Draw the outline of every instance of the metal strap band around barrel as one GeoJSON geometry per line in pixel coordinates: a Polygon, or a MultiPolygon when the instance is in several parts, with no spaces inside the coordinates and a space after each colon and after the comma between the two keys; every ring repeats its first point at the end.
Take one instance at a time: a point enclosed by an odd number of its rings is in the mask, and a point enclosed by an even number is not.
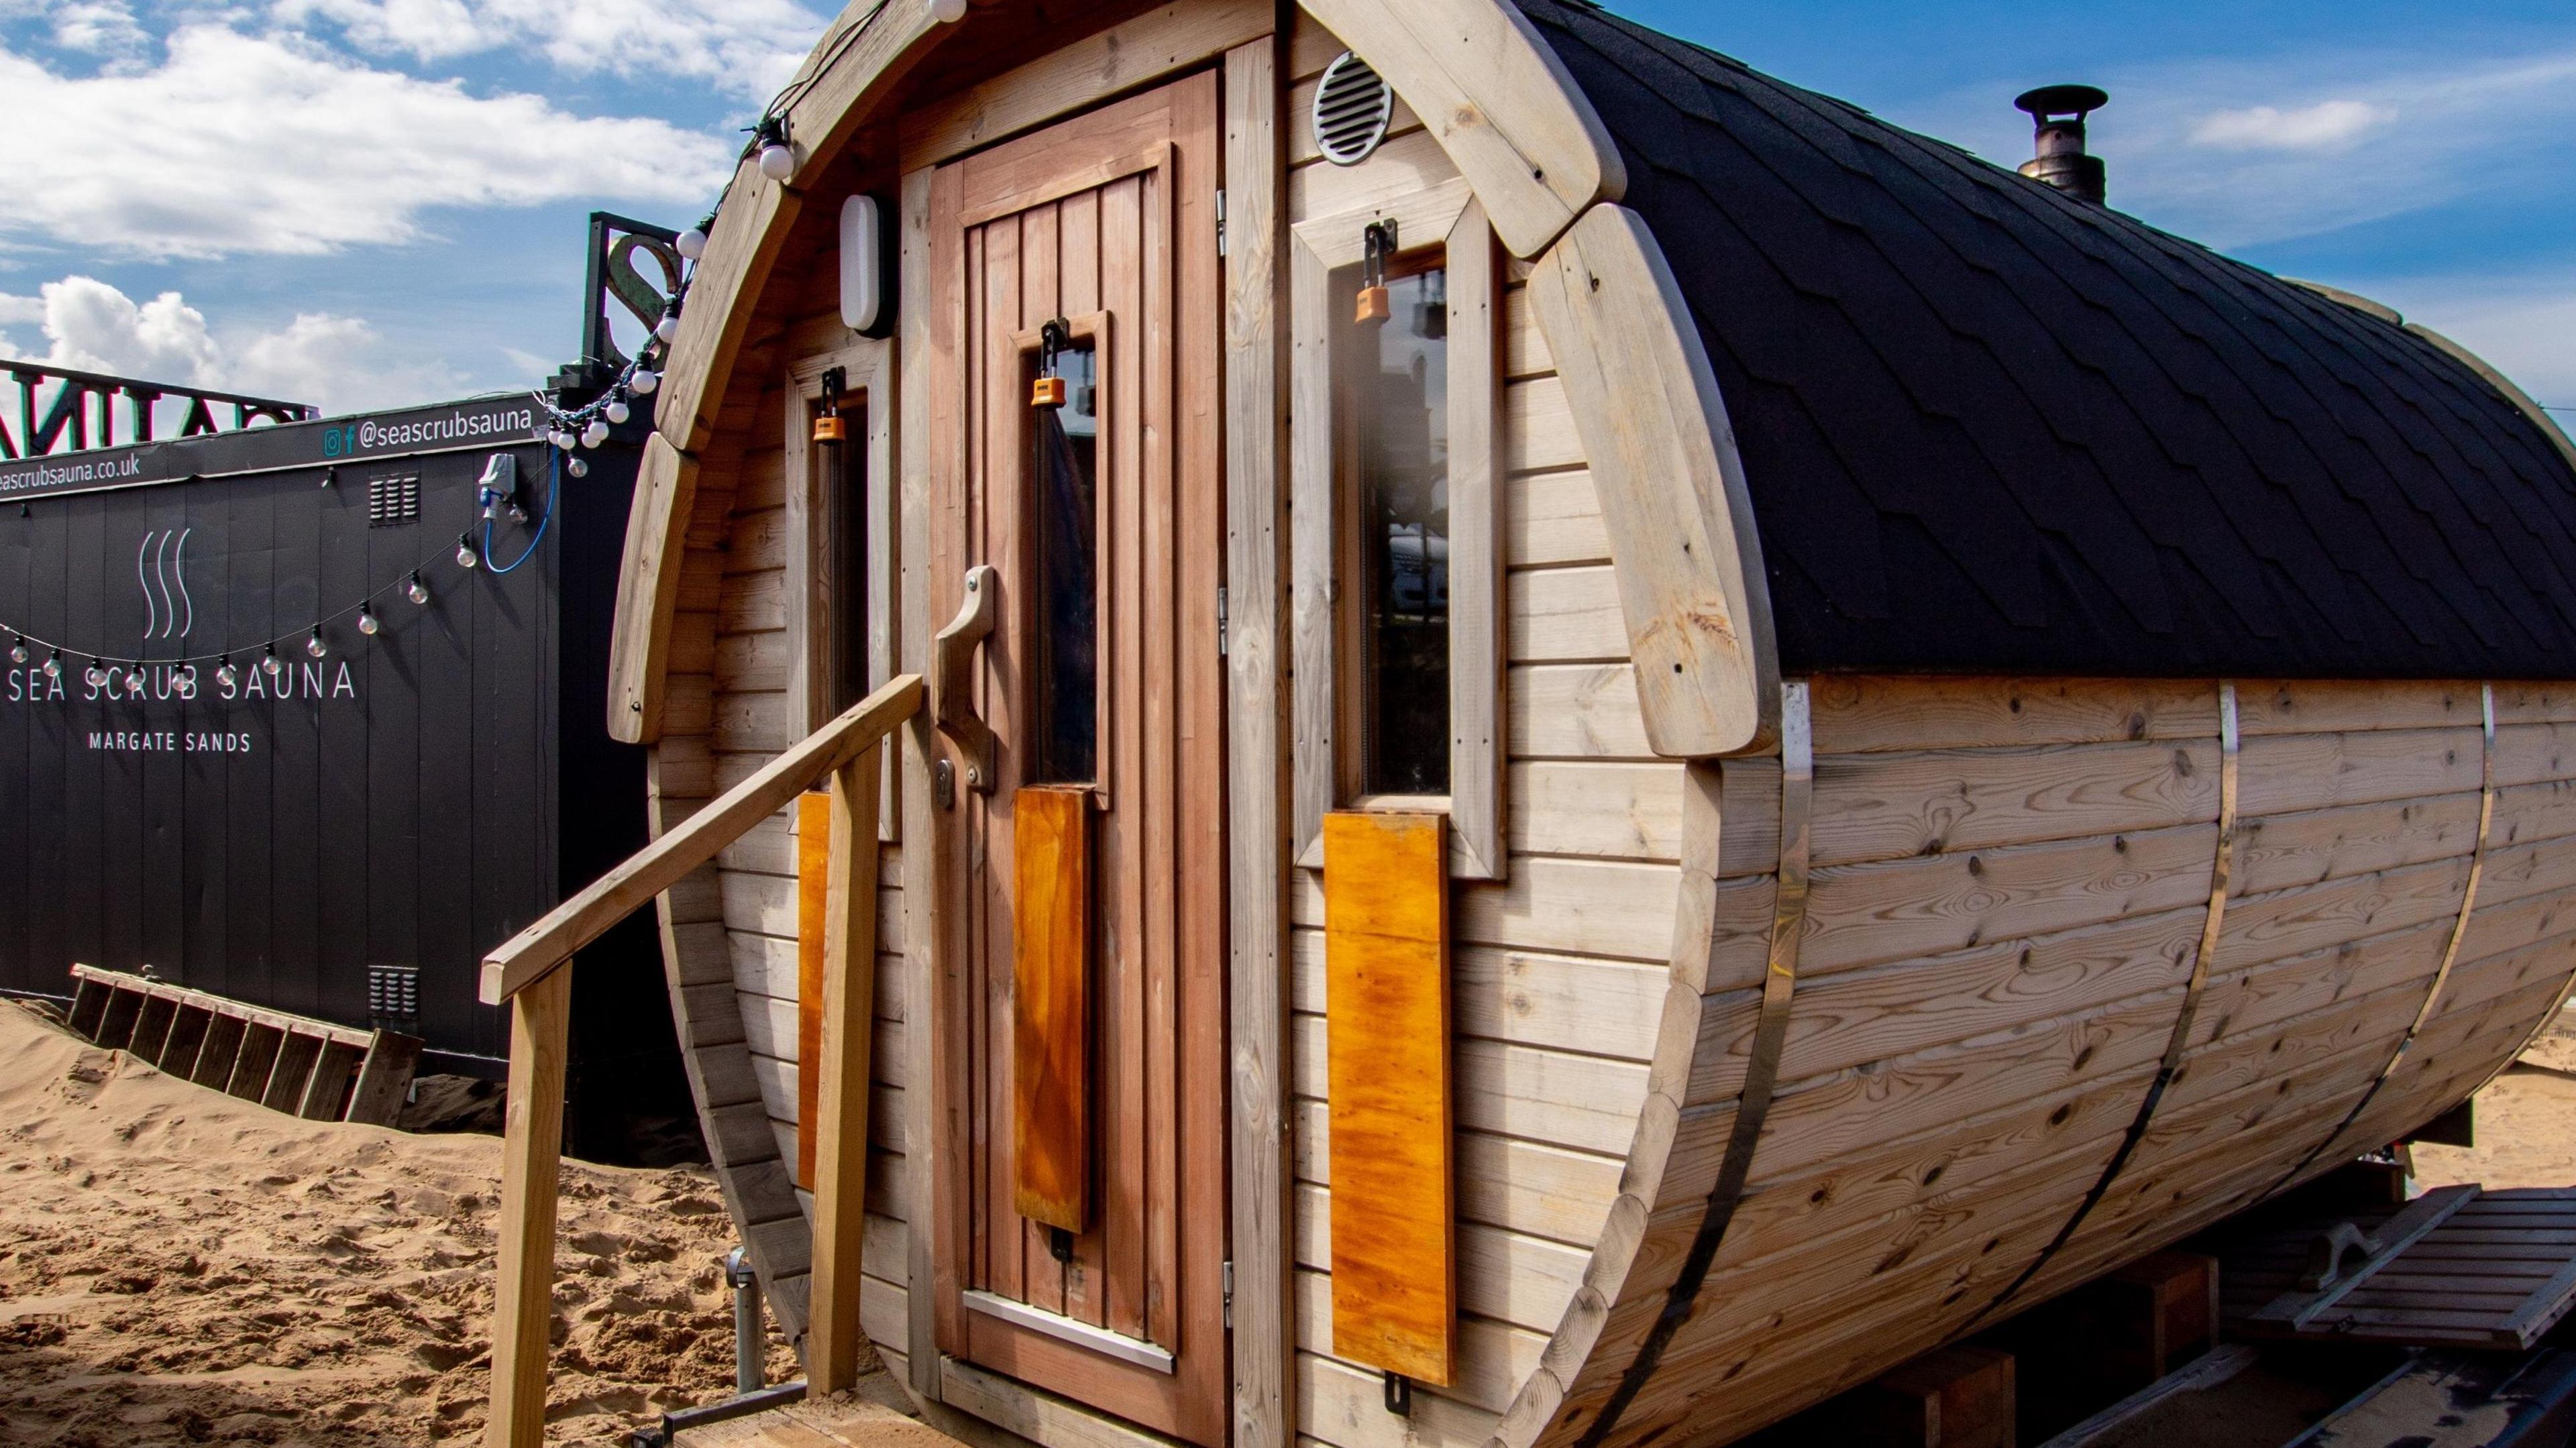
{"type": "Polygon", "coordinates": [[[1777,884],[1759,1015],[1726,1148],[1698,1230],[1659,1315],[1616,1388],[1579,1441],[1578,1448],[1595,1448],[1611,1431],[1654,1372],[1667,1345],[1688,1318],[1747,1183],[1754,1153],[1773,1095],[1785,1039],[1807,911],[1814,759],[1807,682],[1783,682],[1780,730],[1781,784],[1777,884]]]}
{"type": "Polygon", "coordinates": [[[2283,1190],[2305,1172],[2360,1118],[2406,1057],[2423,1026],[2430,1020],[2460,953],[2477,900],[2489,841],[2496,794],[2494,779],[2496,729],[2493,684],[2482,684],[2482,779],[2479,824],[2463,899],[2439,964],[2415,1016],[2382,1069],[2338,1123],[2297,1164],[2263,1194],[2266,1198],[2283,1190]]]}
{"type": "Polygon", "coordinates": [[[2240,742],[2237,697],[2233,681],[2221,680],[2218,689],[2221,758],[2219,806],[2210,893],[2204,923],[2183,998],[2157,1071],[2134,1118],[2102,1172],[2052,1239],[2010,1284],[1982,1307],[1970,1322],[1982,1320],[2027,1286],[2064,1247],[2107,1194],[2141,1142],[2182,1063],[2220,939],[2231,881],[2239,794],[2240,742]]]}
{"type": "Polygon", "coordinates": [[[2562,1011],[2571,990],[2576,990],[2576,970],[2572,970],[2559,989],[2551,997],[2530,1031],[2511,1052],[2502,1057],[2494,1069],[2468,1096],[2472,1098],[2480,1094],[2538,1042],[2562,1011]]]}

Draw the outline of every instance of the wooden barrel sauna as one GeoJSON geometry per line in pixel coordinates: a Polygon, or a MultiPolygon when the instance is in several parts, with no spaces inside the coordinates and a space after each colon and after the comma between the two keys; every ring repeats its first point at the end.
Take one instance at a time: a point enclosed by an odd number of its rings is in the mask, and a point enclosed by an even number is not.
{"type": "MultiPolygon", "coordinates": [[[[655,827],[668,828],[899,672],[931,679],[881,811],[862,1316],[879,1352],[929,1414],[1053,1443],[1561,1447],[1724,1443],[2429,1122],[2500,1070],[2569,992],[2576,852],[2576,450],[2509,381],[2386,308],[2270,275],[1573,0],[1186,0],[1085,6],[868,0],[839,17],[779,106],[787,156],[737,172],[687,295],[630,532],[611,685],[611,729],[651,746],[655,827]]],[[[729,1203],[791,1331],[804,1327],[810,1132],[827,808],[786,810],[660,901],[672,996],[729,1203]]]]}

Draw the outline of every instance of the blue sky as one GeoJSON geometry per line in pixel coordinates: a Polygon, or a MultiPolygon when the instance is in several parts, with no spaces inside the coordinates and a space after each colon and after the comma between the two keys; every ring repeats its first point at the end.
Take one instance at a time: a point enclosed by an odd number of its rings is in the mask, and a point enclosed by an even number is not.
{"type": "MultiPolygon", "coordinates": [[[[576,348],[584,216],[597,206],[682,225],[704,210],[748,119],[822,31],[826,13],[796,0],[275,0],[144,5],[125,0],[0,0],[0,171],[14,182],[0,217],[0,356],[32,356],[356,408],[531,384],[576,348]]],[[[2384,301],[2482,351],[2546,403],[2576,407],[2576,14],[2565,0],[2104,1],[2090,6],[1828,0],[1765,4],[1614,0],[1613,8],[2010,165],[2028,153],[2029,129],[2009,98],[2039,82],[2082,79],[2113,93],[2091,127],[2116,206],[2274,270],[2337,284],[2384,301]]]]}

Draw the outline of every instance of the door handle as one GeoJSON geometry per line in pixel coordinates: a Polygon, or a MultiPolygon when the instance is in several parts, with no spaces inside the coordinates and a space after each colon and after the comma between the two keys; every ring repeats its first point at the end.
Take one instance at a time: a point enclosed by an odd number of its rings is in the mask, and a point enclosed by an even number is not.
{"type": "Polygon", "coordinates": [[[990,793],[995,785],[995,735],[975,709],[970,669],[977,647],[994,629],[998,610],[998,572],[989,565],[978,565],[967,570],[960,609],[952,621],[935,636],[933,651],[932,706],[934,724],[964,758],[967,787],[979,793],[990,793]]]}

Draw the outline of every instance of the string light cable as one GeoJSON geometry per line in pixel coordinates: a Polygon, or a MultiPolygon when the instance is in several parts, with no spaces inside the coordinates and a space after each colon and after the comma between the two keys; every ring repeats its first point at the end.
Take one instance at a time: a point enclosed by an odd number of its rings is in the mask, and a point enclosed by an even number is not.
{"type": "Polygon", "coordinates": [[[560,455],[549,452],[549,494],[544,512],[540,515],[533,535],[520,556],[507,565],[498,564],[493,559],[491,549],[493,520],[488,513],[484,516],[481,546],[482,562],[494,576],[506,575],[527,562],[537,550],[545,535],[558,501],[563,467],[560,455]]]}
{"type": "MultiPolygon", "coordinates": [[[[580,409],[560,409],[542,394],[531,394],[551,423],[535,433],[562,454],[571,455],[575,447],[594,448],[607,439],[607,426],[624,423],[629,415],[628,399],[651,394],[660,376],[646,361],[657,354],[665,363],[678,332],[678,318],[697,275],[707,241],[747,162],[770,180],[785,184],[797,171],[787,114],[845,57],[885,14],[893,0],[878,0],[860,16],[824,41],[815,59],[772,96],[748,130],[749,136],[711,209],[697,225],[681,233],[673,245],[685,267],[637,358],[625,364],[614,384],[580,409]]],[[[926,0],[928,14],[939,24],[955,24],[966,18],[969,0],[926,0]]],[[[563,466],[576,480],[585,475],[588,465],[577,456],[568,456],[563,466]]]]}
{"type": "MultiPolygon", "coordinates": [[[[113,695],[140,695],[144,686],[131,676],[148,667],[184,668],[193,682],[199,664],[214,663],[219,671],[241,671],[277,658],[290,645],[318,659],[327,655],[327,645],[322,646],[324,629],[356,615],[361,633],[373,638],[391,627],[373,605],[384,595],[397,595],[424,609],[435,595],[423,576],[435,567],[443,549],[431,551],[406,568],[396,570],[394,580],[373,589],[353,603],[303,626],[212,651],[161,658],[128,658],[69,647],[67,643],[0,623],[0,633],[11,638],[6,654],[12,665],[30,666],[41,651],[47,678],[58,678],[65,669],[86,660],[85,678],[94,672],[102,677],[91,681],[113,695]]],[[[471,528],[460,535],[455,564],[462,572],[488,561],[488,520],[482,556],[478,559],[471,528]]],[[[547,526],[542,519],[527,551],[510,567],[515,569],[533,553],[547,526]]],[[[551,486],[546,517],[554,510],[555,495],[551,486]]]]}

